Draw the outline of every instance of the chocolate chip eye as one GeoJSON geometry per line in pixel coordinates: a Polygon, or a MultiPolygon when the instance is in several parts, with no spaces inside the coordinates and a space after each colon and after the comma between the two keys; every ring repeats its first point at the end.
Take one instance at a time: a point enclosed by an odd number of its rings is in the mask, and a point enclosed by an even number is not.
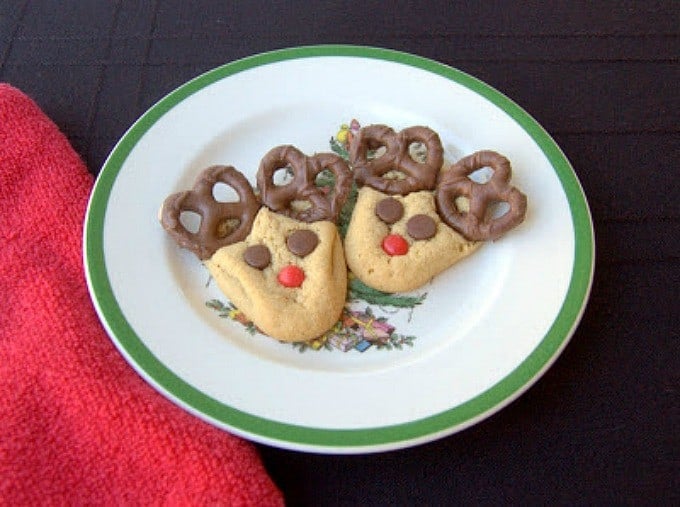
{"type": "Polygon", "coordinates": [[[294,232],[288,237],[286,241],[288,249],[295,255],[300,257],[304,257],[310,254],[315,249],[319,242],[319,239],[316,233],[310,230],[302,229],[294,232]]]}
{"type": "Polygon", "coordinates": [[[377,203],[375,211],[376,215],[384,222],[389,225],[395,223],[403,216],[404,210],[402,203],[392,197],[383,199],[377,203]]]}
{"type": "Polygon", "coordinates": [[[261,270],[265,269],[271,262],[271,254],[268,248],[264,245],[252,245],[247,248],[244,253],[243,256],[244,261],[250,266],[256,269],[261,270]]]}
{"type": "Polygon", "coordinates": [[[432,238],[436,234],[437,226],[433,218],[424,214],[418,214],[409,219],[406,225],[409,236],[416,240],[424,240],[432,238]]]}

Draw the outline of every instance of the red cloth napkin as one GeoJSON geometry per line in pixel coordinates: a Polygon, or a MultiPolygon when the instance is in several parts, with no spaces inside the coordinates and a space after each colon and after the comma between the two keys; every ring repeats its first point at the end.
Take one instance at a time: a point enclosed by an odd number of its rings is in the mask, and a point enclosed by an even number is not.
{"type": "Polygon", "coordinates": [[[267,474],[253,445],[212,427],[181,410],[154,391],[127,365],[106,335],[94,311],[85,284],[82,260],[82,225],[93,179],[66,139],[33,101],[11,86],[0,84],[0,504],[170,504],[283,505],[282,496],[267,474]]]}

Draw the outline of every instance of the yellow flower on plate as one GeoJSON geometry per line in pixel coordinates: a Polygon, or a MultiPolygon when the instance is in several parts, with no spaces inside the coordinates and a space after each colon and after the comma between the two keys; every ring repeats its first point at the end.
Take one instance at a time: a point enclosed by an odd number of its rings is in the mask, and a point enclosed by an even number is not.
{"type": "Polygon", "coordinates": [[[349,131],[349,126],[345,124],[342,124],[339,131],[337,132],[336,136],[336,140],[342,144],[344,144],[348,141],[349,131]]]}

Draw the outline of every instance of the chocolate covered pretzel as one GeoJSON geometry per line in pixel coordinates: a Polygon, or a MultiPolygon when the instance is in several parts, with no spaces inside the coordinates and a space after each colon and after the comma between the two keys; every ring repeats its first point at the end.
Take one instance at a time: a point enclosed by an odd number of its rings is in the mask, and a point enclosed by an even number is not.
{"type": "Polygon", "coordinates": [[[293,146],[283,145],[271,149],[262,159],[257,176],[257,183],[263,203],[272,210],[305,222],[314,222],[320,220],[336,221],[350,191],[352,183],[352,175],[345,161],[335,154],[325,153],[308,156],[293,146]],[[332,192],[316,184],[316,178],[325,168],[333,174],[335,180],[332,192]],[[274,181],[274,174],[280,169],[286,168],[292,170],[293,180],[283,185],[277,185],[274,181]],[[309,205],[305,208],[296,208],[293,204],[297,201],[306,201],[309,205]]]}
{"type": "Polygon", "coordinates": [[[221,247],[243,240],[249,233],[256,214],[261,206],[246,178],[232,166],[217,165],[208,168],[199,175],[192,190],[171,194],[163,203],[160,219],[162,225],[181,247],[191,250],[202,260],[209,258],[221,247]],[[239,198],[238,202],[220,202],[214,198],[213,189],[217,183],[224,183],[235,190],[239,198]],[[182,223],[180,217],[183,212],[193,212],[199,215],[201,220],[197,232],[191,232],[182,223]]]}
{"type": "Polygon", "coordinates": [[[356,181],[359,186],[367,185],[386,194],[403,195],[420,190],[433,189],[437,178],[437,174],[443,163],[443,148],[438,134],[427,127],[415,126],[404,129],[397,133],[390,127],[383,125],[371,125],[361,129],[352,141],[349,153],[356,181]],[[423,163],[414,160],[409,150],[413,143],[423,143],[427,150],[426,159],[423,163]],[[379,157],[371,157],[373,153],[381,148],[385,150],[379,157]]]}
{"type": "Polygon", "coordinates": [[[527,204],[526,196],[516,188],[509,184],[511,176],[511,165],[509,160],[501,154],[489,150],[477,152],[465,157],[452,166],[450,170],[442,173],[437,186],[435,197],[439,214],[446,223],[472,241],[495,240],[522,222],[525,216],[527,204]],[[477,183],[467,176],[484,167],[490,167],[493,171],[492,177],[485,183],[477,183]],[[505,201],[510,207],[502,216],[494,218],[490,212],[490,205],[505,201]],[[466,197],[469,201],[469,209],[465,211],[459,210],[455,203],[457,197],[466,197]]]}

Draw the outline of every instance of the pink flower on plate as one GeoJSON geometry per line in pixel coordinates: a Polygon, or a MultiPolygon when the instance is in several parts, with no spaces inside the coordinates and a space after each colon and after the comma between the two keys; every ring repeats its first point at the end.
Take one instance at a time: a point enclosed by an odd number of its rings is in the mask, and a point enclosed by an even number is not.
{"type": "Polygon", "coordinates": [[[382,343],[386,343],[395,329],[395,327],[386,322],[384,322],[371,318],[366,324],[366,325],[362,330],[362,334],[365,339],[369,341],[374,341],[382,343]]]}
{"type": "Polygon", "coordinates": [[[371,314],[353,311],[349,311],[348,320],[352,323],[350,327],[357,329],[362,337],[368,341],[386,343],[396,328],[385,321],[378,320],[371,314]]]}

